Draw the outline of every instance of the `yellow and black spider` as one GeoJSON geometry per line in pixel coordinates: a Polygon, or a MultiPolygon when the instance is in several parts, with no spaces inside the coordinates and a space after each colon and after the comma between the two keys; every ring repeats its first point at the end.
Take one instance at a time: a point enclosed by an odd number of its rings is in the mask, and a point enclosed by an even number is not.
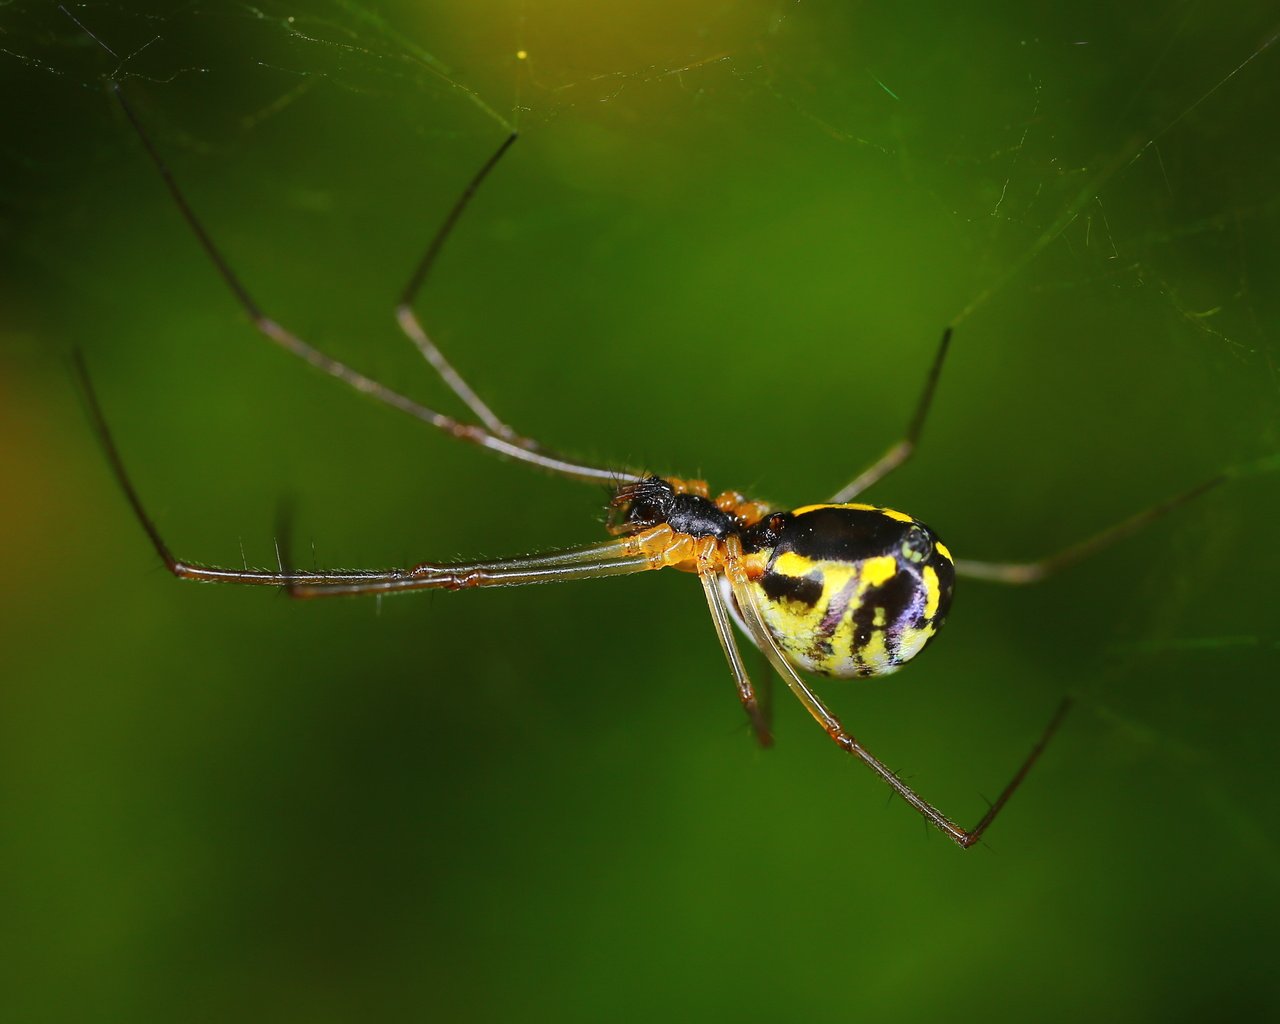
{"type": "Polygon", "coordinates": [[[1012,779],[973,829],[962,829],[922,798],[864,747],[821,702],[799,670],[837,678],[877,676],[895,671],[926,647],[946,619],[957,575],[1011,584],[1032,583],[1118,539],[1229,477],[1220,475],[1047,558],[1026,564],[956,560],[934,531],[908,514],[852,500],[907,460],[915,449],[949,345],[951,330],[945,331],[905,437],[827,502],[783,511],[730,490],[713,497],[704,481],[617,471],[565,458],[510,429],[469,387],[426,334],[412,306],[443,244],[472,195],[517,137],[511,134],[472,179],[439,228],[403,293],[395,314],[402,329],[479,422],[467,423],[427,408],[323,353],[261,312],[199,221],[118,85],[112,90],[190,228],[255,327],[270,340],[333,377],[461,440],[560,476],[614,487],[609,528],[614,539],[565,550],[495,561],[420,565],[379,571],[236,570],[177,560],[146,511],[125,469],[81,360],[76,363],[91,415],[114,473],[151,543],[172,574],[183,579],[281,587],[297,598],[531,584],[624,575],[668,567],[698,574],[717,634],[760,744],[771,743],[769,726],[742,660],[732,622],[760,649],[802,704],[835,743],[869,767],[925,818],[964,848],[977,842],[1026,775],[1070,707],[1065,699],[1012,779]]]}

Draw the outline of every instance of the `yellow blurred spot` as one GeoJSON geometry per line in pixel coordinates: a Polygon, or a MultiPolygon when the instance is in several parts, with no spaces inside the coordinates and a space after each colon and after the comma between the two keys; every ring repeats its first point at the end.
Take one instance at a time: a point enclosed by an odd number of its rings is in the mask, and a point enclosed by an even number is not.
{"type": "Polygon", "coordinates": [[[794,578],[802,578],[816,570],[815,576],[821,581],[821,567],[812,559],[794,552],[785,552],[776,559],[773,569],[777,574],[794,578]]]}
{"type": "Polygon", "coordinates": [[[897,521],[905,522],[909,523],[914,521],[912,517],[904,513],[888,508],[881,508],[881,513],[888,517],[897,521]]]}
{"type": "Polygon", "coordinates": [[[526,60],[528,55],[526,50],[521,49],[516,52],[516,58],[519,60],[526,60]]]}
{"type": "Polygon", "coordinates": [[[879,587],[893,577],[897,571],[897,561],[891,554],[867,559],[863,564],[861,572],[862,578],[866,586],[879,587]]]}
{"type": "Polygon", "coordinates": [[[939,580],[936,572],[932,567],[926,566],[921,574],[927,590],[926,604],[924,612],[926,621],[931,622],[936,615],[940,599],[940,591],[939,580]]]}

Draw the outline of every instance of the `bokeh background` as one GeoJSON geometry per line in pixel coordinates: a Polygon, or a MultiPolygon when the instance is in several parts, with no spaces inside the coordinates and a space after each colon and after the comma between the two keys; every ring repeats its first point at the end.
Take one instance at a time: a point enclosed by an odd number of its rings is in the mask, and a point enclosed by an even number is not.
{"type": "Polygon", "coordinates": [[[53,4],[16,0],[0,8],[4,117],[0,155],[0,532],[0,1000],[6,1020],[932,1020],[966,1010],[994,1019],[1164,1021],[1275,1012],[1280,853],[1277,819],[1277,474],[1245,477],[1117,548],[1033,590],[963,584],[942,640],[895,678],[821,689],[866,743],[948,813],[970,823],[1003,784],[1065,692],[1080,706],[982,848],[961,853],[830,746],[783,691],[777,697],[775,750],[753,747],[695,582],[675,574],[536,589],[309,604],[254,590],[179,584],[164,574],[108,474],[71,385],[69,353],[83,351],[140,489],[181,556],[271,565],[278,507],[292,508],[300,559],[337,567],[524,552],[598,537],[605,494],[489,459],[353,394],[273,348],[252,331],[183,225],[102,81],[120,78],[227,256],[268,311],[329,351],[429,403],[456,408],[393,325],[391,305],[437,221],[512,124],[523,136],[462,221],[419,308],[440,344],[508,421],[560,449],[607,462],[696,475],[793,505],[825,498],[898,436],[945,324],[956,340],[919,459],[873,494],[932,523],[962,557],[1026,558],[1051,550],[1218,471],[1279,452],[1280,22],[1273,4],[862,4],[760,0],[700,4],[259,2],[53,4]]]}

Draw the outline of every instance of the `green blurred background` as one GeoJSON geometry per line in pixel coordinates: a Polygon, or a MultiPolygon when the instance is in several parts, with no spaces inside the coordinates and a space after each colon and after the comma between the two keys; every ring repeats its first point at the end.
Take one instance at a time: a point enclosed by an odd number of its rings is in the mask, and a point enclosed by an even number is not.
{"type": "Polygon", "coordinates": [[[0,510],[5,550],[0,599],[0,1000],[6,1020],[933,1020],[970,1011],[991,1019],[1177,1020],[1278,1010],[1277,547],[1280,478],[1245,478],[1036,590],[963,585],[943,639],[898,677],[822,689],[869,746],[955,818],[976,820],[1066,692],[1081,706],[982,847],[962,854],[833,748],[784,692],[777,695],[777,749],[753,747],[695,581],[675,574],[536,589],[309,604],[254,590],[179,584],[165,575],[109,476],[70,384],[69,353],[83,350],[140,489],[181,556],[270,565],[277,507],[292,505],[299,547],[321,565],[366,566],[564,546],[600,536],[604,493],[510,466],[442,438],[312,372],[255,335],[198,249],[101,81],[119,74],[215,237],[267,311],[329,351],[427,402],[455,409],[392,323],[391,305],[439,218],[513,122],[524,135],[461,223],[420,306],[436,338],[499,412],[520,429],[580,456],[709,478],[786,504],[821,500],[878,454],[904,426],[943,325],[956,323],[955,344],[919,459],[873,494],[932,523],[962,557],[1019,558],[1046,552],[1213,473],[1279,451],[1277,358],[1280,354],[1280,53],[1274,4],[1146,4],[1103,13],[1071,4],[646,3],[80,3],[67,9],[21,0],[0,7],[5,124],[0,145],[0,510]]]}

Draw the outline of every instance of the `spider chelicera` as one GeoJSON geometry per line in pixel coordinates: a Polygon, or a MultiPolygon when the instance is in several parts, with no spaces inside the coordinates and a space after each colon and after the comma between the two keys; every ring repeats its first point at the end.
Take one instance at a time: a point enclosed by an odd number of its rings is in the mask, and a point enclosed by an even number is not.
{"type": "Polygon", "coordinates": [[[561,456],[508,427],[476,394],[431,341],[412,307],[447,237],[480,184],[516,139],[512,133],[473,177],[438,229],[402,294],[396,313],[399,326],[479,422],[468,423],[425,407],[320,351],[263,313],[206,231],[117,83],[111,89],[192,232],[256,329],[284,349],[333,377],[460,440],[565,478],[613,486],[609,530],[614,539],[575,548],[496,561],[418,565],[378,571],[301,571],[283,565],[276,571],[222,568],[175,558],[139,497],[111,435],[82,359],[75,362],[93,422],[115,476],[158,555],[172,574],[181,579],[279,587],[299,598],[532,584],[624,575],[669,567],[698,575],[714,626],[758,742],[771,744],[770,726],[742,661],[733,623],[759,648],[801,703],[836,744],[870,768],[923,817],[965,849],[977,842],[1016,790],[1058,727],[1071,704],[1065,699],[1016,773],[974,828],[962,829],[916,793],[862,745],[823,704],[799,670],[837,678],[879,676],[895,671],[929,644],[946,617],[957,575],[1008,584],[1033,583],[1119,539],[1228,478],[1226,472],[1046,558],[1022,564],[956,560],[934,531],[908,514],[852,500],[904,463],[916,448],[949,345],[952,330],[945,330],[904,438],[826,502],[785,511],[730,490],[713,496],[704,481],[618,471],[561,456]]]}

